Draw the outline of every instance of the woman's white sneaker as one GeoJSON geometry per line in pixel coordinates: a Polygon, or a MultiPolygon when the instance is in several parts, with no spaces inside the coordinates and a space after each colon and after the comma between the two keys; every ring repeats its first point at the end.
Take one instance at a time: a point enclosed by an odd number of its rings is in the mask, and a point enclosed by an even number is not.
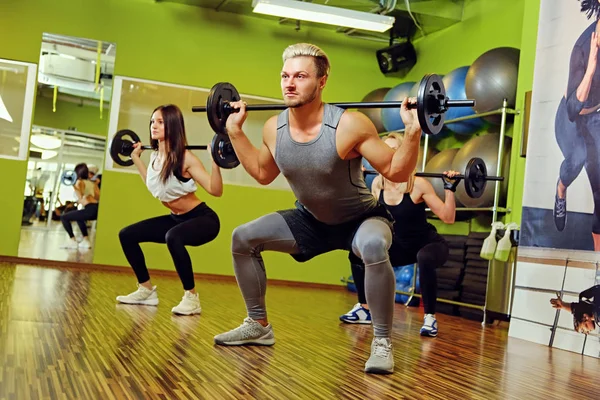
{"type": "Polygon", "coordinates": [[[138,283],[138,288],[136,291],[129,294],[125,296],[117,296],[116,299],[118,302],[126,304],[130,304],[149,305],[154,306],[158,305],[159,301],[156,290],[156,286],[153,286],[152,290],[146,288],[138,283]]]}
{"type": "Polygon", "coordinates": [[[201,309],[198,293],[193,294],[189,291],[185,291],[184,295],[180,303],[176,306],[172,308],[172,313],[182,315],[186,315],[201,314],[201,309]]]}

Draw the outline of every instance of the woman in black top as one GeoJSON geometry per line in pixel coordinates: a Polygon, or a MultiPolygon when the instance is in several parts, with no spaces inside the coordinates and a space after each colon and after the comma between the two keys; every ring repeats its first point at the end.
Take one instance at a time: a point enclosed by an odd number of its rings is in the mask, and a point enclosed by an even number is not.
{"type": "MultiPolygon", "coordinates": [[[[422,336],[436,336],[438,330],[435,315],[437,292],[436,268],[442,265],[447,259],[449,251],[447,243],[437,232],[434,226],[426,221],[426,206],[444,222],[450,224],[455,222],[455,198],[454,193],[459,180],[453,178],[459,172],[445,171],[449,179],[444,179],[445,201],[441,200],[436,194],[432,185],[425,179],[413,175],[408,182],[398,183],[387,180],[380,175],[375,178],[372,185],[372,193],[392,214],[395,220],[393,242],[388,255],[393,266],[402,266],[417,262],[419,266],[419,276],[424,307],[424,324],[420,331],[422,336]]],[[[357,323],[370,324],[371,320],[364,289],[364,263],[350,251],[349,255],[353,278],[357,289],[359,302],[346,314],[341,316],[340,320],[347,323],[357,323]]],[[[386,144],[395,149],[399,147],[402,139],[399,135],[391,134],[385,138],[386,144]]]]}

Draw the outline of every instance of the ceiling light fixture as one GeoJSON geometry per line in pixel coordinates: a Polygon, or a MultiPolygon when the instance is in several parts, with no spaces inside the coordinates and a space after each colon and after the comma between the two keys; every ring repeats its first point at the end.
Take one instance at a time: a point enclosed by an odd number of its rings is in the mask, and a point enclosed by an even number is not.
{"type": "Polygon", "coordinates": [[[326,24],[364,30],[380,32],[384,32],[388,30],[393,26],[395,19],[394,17],[346,9],[293,0],[253,0],[253,12],[280,17],[326,24]]]}
{"type": "Polygon", "coordinates": [[[54,149],[59,148],[62,144],[61,139],[54,136],[51,136],[46,134],[42,134],[38,133],[31,136],[29,141],[34,145],[41,148],[46,149],[54,149]]]}

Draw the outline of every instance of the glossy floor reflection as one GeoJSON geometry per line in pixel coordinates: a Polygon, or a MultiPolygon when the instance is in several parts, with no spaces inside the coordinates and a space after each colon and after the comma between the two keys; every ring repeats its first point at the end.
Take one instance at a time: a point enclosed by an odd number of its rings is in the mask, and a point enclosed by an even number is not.
{"type": "MultiPolygon", "coordinates": [[[[93,247],[95,239],[95,230],[90,223],[89,234],[89,239],[92,245],[92,249],[64,249],[60,247],[65,244],[68,236],[60,221],[51,221],[50,226],[44,221],[21,227],[20,239],[18,253],[19,257],[71,262],[76,263],[92,263],[94,251],[93,247]]],[[[81,234],[76,223],[73,223],[74,233],[78,241],[81,241],[81,234]]]]}
{"type": "Polygon", "coordinates": [[[506,328],[482,326],[477,322],[439,314],[440,332],[438,338],[422,338],[418,334],[422,319],[422,309],[407,309],[397,304],[394,331],[395,374],[386,376],[365,375],[363,369],[371,341],[371,327],[344,325],[337,320],[355,301],[354,294],[344,291],[270,285],[267,294],[268,307],[277,342],[273,347],[218,347],[213,345],[213,335],[238,326],[245,315],[242,299],[235,282],[197,281],[203,309],[202,316],[180,317],[170,314],[171,307],[179,302],[183,293],[178,278],[157,276],[153,282],[158,285],[160,303],[158,307],[116,305],[115,296],[136,290],[133,274],[29,266],[0,263],[0,356],[2,363],[0,378],[0,399],[68,398],[73,399],[267,399],[395,398],[465,399],[596,398],[600,363],[598,359],[508,338],[506,328]]]}

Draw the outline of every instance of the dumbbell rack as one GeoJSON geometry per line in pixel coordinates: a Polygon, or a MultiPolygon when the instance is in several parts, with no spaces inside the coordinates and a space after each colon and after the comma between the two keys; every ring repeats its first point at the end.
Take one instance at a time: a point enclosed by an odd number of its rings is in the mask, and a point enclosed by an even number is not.
{"type": "MultiPolygon", "coordinates": [[[[498,159],[496,171],[496,176],[500,176],[502,171],[502,158],[504,154],[503,149],[506,131],[506,120],[508,114],[518,115],[519,111],[508,107],[507,99],[503,99],[503,106],[499,109],[483,113],[478,113],[468,116],[446,120],[445,124],[462,121],[494,115],[501,115],[500,133],[498,153],[498,159]]],[[[508,213],[512,210],[506,207],[499,207],[500,189],[501,182],[495,180],[494,202],[492,207],[457,207],[456,212],[469,211],[492,211],[492,223],[496,222],[498,217],[498,213],[508,213]]],[[[486,300],[483,306],[475,304],[447,299],[439,298],[436,301],[481,310],[483,311],[483,318],[482,325],[486,324],[487,296],[489,289],[489,280],[492,261],[488,261],[488,269],[486,289],[486,300]]],[[[396,291],[397,294],[409,295],[409,299],[404,304],[409,305],[413,297],[421,297],[421,295],[416,293],[417,264],[415,262],[413,277],[411,283],[410,292],[396,291]]],[[[427,153],[429,142],[429,135],[424,135],[424,143],[422,169],[424,172],[427,161],[427,153]]],[[[514,286],[514,272],[517,265],[512,265],[513,271],[511,279],[511,287],[514,286]]],[[[341,279],[345,283],[353,283],[353,280],[347,279],[341,279]]],[[[392,132],[384,132],[378,136],[384,136],[392,132]]],[[[403,133],[404,129],[393,132],[403,133]]],[[[513,245],[517,244],[512,239],[513,245]]],[[[517,258],[515,254],[514,260],[517,258]]],[[[512,263],[516,264],[516,260],[512,263]]],[[[514,248],[511,251],[513,254],[514,248]]],[[[425,210],[430,211],[430,209],[425,210]]]]}

